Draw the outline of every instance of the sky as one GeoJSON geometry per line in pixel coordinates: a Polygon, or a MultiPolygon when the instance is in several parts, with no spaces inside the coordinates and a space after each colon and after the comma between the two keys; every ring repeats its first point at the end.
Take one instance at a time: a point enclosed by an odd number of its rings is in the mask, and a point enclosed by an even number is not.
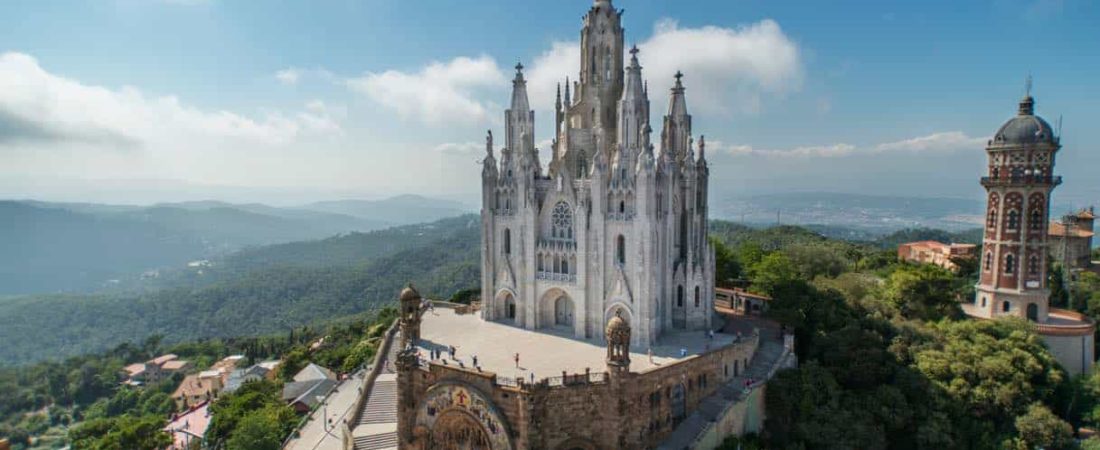
{"type": "MultiPolygon", "coordinates": [[[[523,62],[537,124],[536,141],[547,156],[556,84],[578,71],[580,21],[591,0],[520,1],[274,0],[261,2],[222,0],[15,0],[0,2],[0,198],[126,203],[210,199],[288,204],[335,198],[377,198],[406,192],[477,202],[485,130],[500,131],[516,62],[523,62]]],[[[891,1],[614,0],[624,13],[627,43],[638,44],[656,125],[665,111],[673,73],[682,69],[695,134],[707,136],[713,195],[742,196],[781,192],[818,192],[980,198],[985,142],[1013,113],[1030,74],[1038,113],[1063,128],[1063,146],[1056,171],[1066,179],[1055,195],[1060,204],[1100,204],[1100,154],[1089,135],[1100,116],[1100,3],[1088,0],[891,1]]]]}

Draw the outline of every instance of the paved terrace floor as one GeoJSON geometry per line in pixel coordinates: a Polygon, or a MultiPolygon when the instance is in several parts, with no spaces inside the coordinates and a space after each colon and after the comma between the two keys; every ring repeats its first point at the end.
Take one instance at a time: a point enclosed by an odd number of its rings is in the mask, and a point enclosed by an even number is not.
{"type": "MultiPolygon", "coordinates": [[[[585,340],[573,338],[571,330],[555,328],[541,329],[534,332],[507,324],[481,320],[478,314],[456,314],[453,309],[438,306],[422,315],[420,347],[421,357],[427,359],[433,349],[442,350],[445,362],[456,365],[459,360],[467,367],[472,367],[472,356],[477,355],[479,366],[484,370],[496,373],[501,376],[530,379],[532,372],[536,379],[558,376],[564,371],[570,374],[582,373],[589,367],[593,373],[606,371],[606,345],[602,342],[591,339],[585,340]],[[456,347],[456,359],[451,359],[445,349],[452,345],[456,347]],[[520,355],[518,367],[514,359],[516,352],[520,355]]],[[[736,339],[735,335],[719,333],[711,341],[703,331],[665,333],[653,348],[653,360],[651,364],[645,349],[631,348],[631,371],[639,372],[684,359],[679,356],[681,348],[686,349],[688,358],[701,353],[708,349],[733,343],[736,339]]]]}

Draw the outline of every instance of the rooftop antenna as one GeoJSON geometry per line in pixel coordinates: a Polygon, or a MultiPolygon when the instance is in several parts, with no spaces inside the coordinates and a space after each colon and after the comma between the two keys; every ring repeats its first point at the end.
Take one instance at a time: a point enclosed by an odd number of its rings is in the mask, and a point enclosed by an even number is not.
{"type": "Polygon", "coordinates": [[[1025,83],[1025,96],[1030,98],[1031,94],[1032,86],[1033,82],[1032,75],[1029,73],[1026,78],[1025,83]]]}
{"type": "Polygon", "coordinates": [[[1060,113],[1059,118],[1057,123],[1056,138],[1060,139],[1062,132],[1062,116],[1060,113]]]}

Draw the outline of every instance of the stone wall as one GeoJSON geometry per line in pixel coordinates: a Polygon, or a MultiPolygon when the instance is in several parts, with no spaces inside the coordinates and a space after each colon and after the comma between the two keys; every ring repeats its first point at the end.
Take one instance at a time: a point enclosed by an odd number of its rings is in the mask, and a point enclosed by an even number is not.
{"type": "Polygon", "coordinates": [[[424,426],[425,399],[438,397],[440,386],[451,386],[491,403],[469,410],[484,423],[500,420],[512,448],[553,449],[563,448],[600,449],[653,447],[671,432],[678,423],[696,409],[700,402],[742,371],[752,358],[760,339],[754,335],[736,343],[643,372],[566,374],[532,383],[500,377],[493,373],[474,369],[421,361],[418,367],[399,372],[399,386],[402,398],[409,401],[399,405],[401,448],[423,448],[431,430],[424,426]]]}
{"type": "Polygon", "coordinates": [[[1089,372],[1093,366],[1094,340],[1093,332],[1076,335],[1072,334],[1049,334],[1039,330],[1052,355],[1056,358],[1071,375],[1077,375],[1089,372]]]}

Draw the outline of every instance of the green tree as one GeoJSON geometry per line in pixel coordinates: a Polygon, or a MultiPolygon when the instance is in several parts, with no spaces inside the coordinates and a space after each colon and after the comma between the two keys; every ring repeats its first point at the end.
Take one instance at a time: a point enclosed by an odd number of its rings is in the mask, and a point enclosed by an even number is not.
{"type": "Polygon", "coordinates": [[[774,252],[765,256],[757,263],[750,266],[749,273],[752,282],[751,289],[758,292],[774,297],[780,288],[799,280],[797,269],[789,258],[781,252],[774,252]]]}
{"type": "Polygon", "coordinates": [[[958,304],[961,282],[949,271],[934,265],[922,264],[920,265],[905,265],[900,267],[889,276],[886,282],[885,299],[896,307],[904,317],[913,319],[936,320],[947,317],[958,317],[962,314],[958,304]]]}
{"type": "Polygon", "coordinates": [[[730,288],[735,286],[736,281],[742,277],[742,269],[736,253],[729,247],[724,244],[718,239],[711,237],[710,241],[715,251],[715,281],[718,286],[730,288]]]}
{"type": "MultiPolygon", "coordinates": [[[[227,450],[278,450],[281,446],[282,442],[289,432],[286,426],[286,412],[290,409],[285,407],[270,407],[251,412],[244,416],[239,422],[232,435],[227,442],[227,450]]],[[[293,427],[293,411],[290,411],[290,423],[293,427]]]]}
{"type": "Polygon", "coordinates": [[[1015,425],[1018,435],[1015,440],[1016,448],[1022,450],[1036,449],[1040,448],[1053,450],[1070,449],[1074,447],[1074,435],[1072,427],[1067,423],[1055,415],[1045,406],[1040,403],[1035,403],[1029,406],[1026,413],[1016,418],[1015,425]]]}
{"type": "Polygon", "coordinates": [[[136,417],[128,415],[124,415],[115,418],[94,420],[72,429],[69,436],[74,450],[118,450],[122,449],[145,450],[156,450],[171,444],[172,440],[170,435],[162,430],[166,424],[165,419],[155,416],[136,417]]]}

